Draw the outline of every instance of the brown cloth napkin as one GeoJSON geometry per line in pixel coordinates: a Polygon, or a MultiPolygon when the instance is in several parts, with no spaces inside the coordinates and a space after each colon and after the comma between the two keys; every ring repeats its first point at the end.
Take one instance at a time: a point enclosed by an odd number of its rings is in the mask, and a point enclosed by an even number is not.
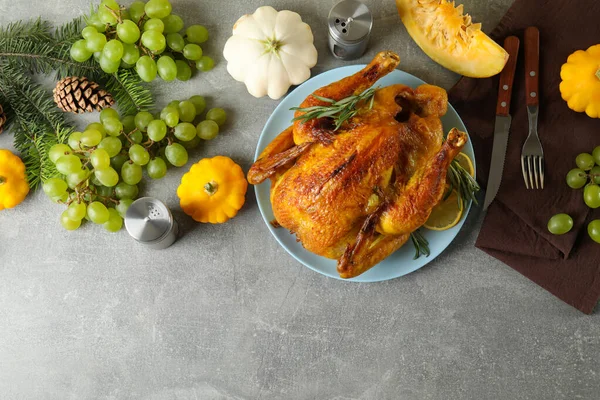
{"type": "MultiPolygon", "coordinates": [[[[592,312],[600,297],[600,245],[592,241],[587,234],[587,222],[600,218],[600,209],[590,211],[583,201],[583,189],[573,190],[565,184],[565,176],[570,169],[575,167],[574,159],[579,153],[588,152],[600,144],[600,119],[593,119],[568,109],[559,92],[561,66],[572,52],[600,43],[600,0],[517,0],[490,36],[501,45],[507,36],[516,35],[521,41],[512,97],[511,109],[512,121],[501,187],[495,200],[489,208],[476,243],[477,247],[507,264],[567,303],[588,314],[592,312]],[[526,110],[523,31],[529,26],[537,26],[540,32],[540,106],[538,130],[545,154],[545,190],[525,190],[520,163],[520,153],[528,132],[528,122],[526,110]],[[567,234],[557,237],[547,232],[547,223],[550,217],[561,212],[567,213],[574,218],[574,228],[567,234]]],[[[485,79],[462,78],[449,93],[450,102],[456,109],[468,128],[475,150],[480,183],[485,186],[489,171],[498,87],[498,76],[485,79]]]]}

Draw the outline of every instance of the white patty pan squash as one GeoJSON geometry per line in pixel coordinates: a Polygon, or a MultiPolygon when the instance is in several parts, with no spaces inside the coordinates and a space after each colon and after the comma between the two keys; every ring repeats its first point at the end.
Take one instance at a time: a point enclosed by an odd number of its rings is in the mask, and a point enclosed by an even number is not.
{"type": "Polygon", "coordinates": [[[227,69],[231,76],[238,81],[244,82],[250,94],[256,97],[262,97],[267,95],[272,99],[279,99],[285,94],[291,85],[297,85],[307,80],[310,76],[310,69],[317,64],[317,51],[313,43],[314,38],[310,27],[303,22],[299,14],[286,10],[279,12],[269,6],[264,6],[257,9],[254,13],[242,16],[235,24],[233,28],[233,36],[229,38],[225,45],[223,53],[228,63],[227,69]]]}

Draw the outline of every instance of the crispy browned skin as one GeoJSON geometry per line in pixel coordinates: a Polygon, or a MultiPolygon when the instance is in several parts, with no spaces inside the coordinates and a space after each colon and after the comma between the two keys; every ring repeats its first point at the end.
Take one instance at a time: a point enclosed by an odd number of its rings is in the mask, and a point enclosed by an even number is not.
{"type": "MultiPolygon", "coordinates": [[[[364,272],[385,258],[404,244],[412,232],[423,224],[443,194],[447,169],[451,161],[466,143],[466,134],[453,130],[442,146],[443,132],[439,117],[445,114],[447,106],[446,92],[439,87],[423,85],[414,90],[404,85],[393,85],[376,91],[372,110],[362,107],[359,113],[334,133],[330,128],[332,123],[326,119],[311,120],[305,123],[297,122],[282,132],[263,152],[248,174],[249,183],[257,184],[271,177],[271,202],[275,218],[279,224],[294,233],[306,249],[322,256],[338,260],[338,271],[343,278],[351,278],[364,272]]],[[[399,60],[392,52],[379,53],[366,68],[354,75],[317,90],[314,94],[338,100],[361,92],[373,85],[375,81],[395,68],[399,60]]],[[[300,107],[306,107],[321,103],[309,95],[300,107]]]]}

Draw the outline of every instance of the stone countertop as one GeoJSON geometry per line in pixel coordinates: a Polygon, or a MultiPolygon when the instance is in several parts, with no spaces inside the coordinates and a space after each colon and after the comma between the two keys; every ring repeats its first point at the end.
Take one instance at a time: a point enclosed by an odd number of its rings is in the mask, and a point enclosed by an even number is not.
{"type": "MultiPolygon", "coordinates": [[[[278,245],[263,222],[250,188],[246,205],[233,222],[218,226],[196,224],[179,210],[176,188],[185,169],[170,169],[165,179],[144,185],[142,192],[164,200],[172,209],[185,235],[168,250],[152,251],[133,242],[124,230],[113,235],[90,223],[76,232],[64,232],[58,221],[63,207],[52,203],[40,192],[32,194],[16,209],[0,212],[0,395],[1,399],[347,399],[594,399],[600,391],[600,315],[587,316],[560,301],[513,270],[473,246],[483,215],[475,208],[453,244],[429,265],[403,278],[376,284],[357,284],[326,278],[300,265],[278,245]]],[[[231,156],[248,170],[261,129],[278,102],[268,99],[255,99],[228,75],[221,50],[237,18],[265,3],[258,0],[174,1],[174,12],[183,15],[185,22],[207,25],[212,36],[204,51],[216,59],[216,69],[186,82],[153,84],[158,106],[195,94],[207,95],[210,105],[227,109],[230,119],[221,135],[192,154],[192,159],[222,154],[231,156]]],[[[355,63],[366,63],[378,50],[393,49],[402,56],[401,69],[448,89],[458,78],[427,58],[404,31],[391,0],[367,0],[376,20],[368,53],[355,63]]],[[[0,24],[40,16],[59,24],[90,10],[89,0],[31,1],[0,0],[0,24]]],[[[335,0],[271,0],[273,7],[298,11],[313,30],[320,59],[312,75],[349,63],[335,60],[327,50],[326,17],[335,0]]],[[[464,0],[465,9],[490,32],[510,5],[511,0],[464,0]]],[[[0,148],[12,148],[12,134],[4,132],[0,137],[0,148]]],[[[73,118],[81,127],[98,116],[73,118]]]]}

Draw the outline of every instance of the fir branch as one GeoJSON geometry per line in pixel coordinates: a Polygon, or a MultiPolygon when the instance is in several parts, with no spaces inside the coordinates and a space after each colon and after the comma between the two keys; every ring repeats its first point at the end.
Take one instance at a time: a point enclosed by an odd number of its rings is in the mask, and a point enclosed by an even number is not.
{"type": "Polygon", "coordinates": [[[117,73],[113,74],[104,85],[106,90],[112,94],[122,115],[127,115],[134,114],[140,111],[148,111],[153,105],[153,100],[152,95],[147,85],[145,85],[134,70],[120,69],[117,73]]]}

